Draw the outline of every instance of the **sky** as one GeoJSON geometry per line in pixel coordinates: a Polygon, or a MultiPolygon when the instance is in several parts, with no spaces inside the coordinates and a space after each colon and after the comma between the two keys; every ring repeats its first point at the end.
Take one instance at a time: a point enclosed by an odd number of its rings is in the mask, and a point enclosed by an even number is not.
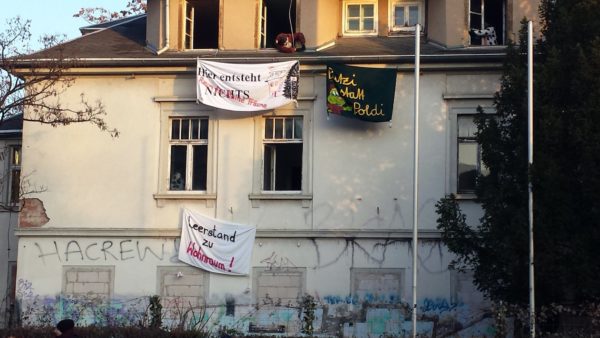
{"type": "Polygon", "coordinates": [[[31,20],[32,46],[35,47],[37,42],[40,37],[46,34],[65,34],[69,40],[80,36],[79,28],[89,24],[81,18],[76,18],[72,15],[76,13],[83,7],[102,7],[112,11],[120,10],[126,8],[127,0],[0,0],[0,31],[4,31],[7,25],[7,19],[19,16],[23,19],[31,20]]]}

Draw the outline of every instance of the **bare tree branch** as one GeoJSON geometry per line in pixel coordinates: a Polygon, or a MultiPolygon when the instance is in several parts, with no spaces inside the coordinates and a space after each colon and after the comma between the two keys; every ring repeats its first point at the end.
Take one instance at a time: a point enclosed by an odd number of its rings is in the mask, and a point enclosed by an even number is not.
{"type": "Polygon", "coordinates": [[[102,23],[119,19],[134,15],[146,13],[147,5],[145,0],[129,0],[124,10],[116,11],[112,12],[102,7],[95,7],[81,8],[78,13],[73,14],[74,17],[81,17],[89,23],[96,24],[102,23]]]}
{"type": "Polygon", "coordinates": [[[119,133],[116,129],[109,127],[103,118],[107,115],[105,107],[101,101],[90,102],[82,92],[79,104],[71,106],[64,106],[60,100],[61,96],[74,82],[74,78],[68,75],[70,69],[78,66],[78,59],[65,57],[59,44],[62,40],[59,36],[53,35],[44,36],[41,40],[43,46],[52,49],[45,49],[31,57],[29,42],[31,37],[29,21],[24,21],[17,17],[7,21],[8,25],[5,31],[0,33],[0,125],[7,118],[22,113],[24,121],[37,122],[55,127],[83,123],[90,123],[114,137],[118,137],[119,133]]]}

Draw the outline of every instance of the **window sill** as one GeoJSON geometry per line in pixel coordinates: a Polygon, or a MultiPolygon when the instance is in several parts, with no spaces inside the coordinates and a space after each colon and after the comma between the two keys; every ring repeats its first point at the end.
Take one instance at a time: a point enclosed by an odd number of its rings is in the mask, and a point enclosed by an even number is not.
{"type": "Polygon", "coordinates": [[[477,200],[477,197],[475,193],[456,193],[455,195],[455,199],[458,200],[477,200]]]}
{"type": "Polygon", "coordinates": [[[153,195],[154,199],[158,200],[162,199],[169,200],[216,200],[217,197],[216,194],[188,193],[190,194],[182,193],[159,193],[153,195]]]}
{"type": "Polygon", "coordinates": [[[302,208],[309,208],[311,202],[313,198],[312,194],[301,194],[279,193],[260,193],[258,194],[249,194],[248,197],[251,202],[253,208],[258,208],[261,201],[302,201],[302,208]]]}
{"type": "Polygon", "coordinates": [[[205,201],[206,207],[210,208],[213,207],[217,197],[216,194],[196,193],[158,193],[153,195],[153,197],[156,201],[158,207],[164,206],[165,202],[170,200],[173,201],[188,201],[192,200],[201,201],[205,201]]]}

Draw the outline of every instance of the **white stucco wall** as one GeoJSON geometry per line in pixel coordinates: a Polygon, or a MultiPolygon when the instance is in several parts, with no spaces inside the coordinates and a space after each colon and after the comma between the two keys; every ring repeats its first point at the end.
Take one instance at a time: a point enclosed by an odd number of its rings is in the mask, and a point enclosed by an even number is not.
{"type": "MultiPolygon", "coordinates": [[[[47,190],[35,196],[43,202],[49,222],[38,229],[24,230],[19,245],[19,277],[22,299],[27,300],[30,294],[51,297],[60,294],[66,284],[65,267],[83,267],[93,269],[109,269],[98,276],[109,276],[114,270],[114,284],[110,287],[111,297],[121,300],[161,293],[158,269],[169,266],[182,267],[175,256],[181,208],[185,207],[218,219],[254,225],[259,229],[252,257],[252,266],[280,271],[304,269],[304,282],[295,286],[316,297],[319,302],[320,330],[361,308],[362,303],[347,298],[354,292],[352,279],[367,276],[371,268],[383,269],[400,281],[401,292],[387,295],[406,303],[411,301],[412,248],[409,235],[412,228],[413,154],[413,73],[398,72],[392,123],[368,123],[325,114],[325,77],[321,74],[302,74],[299,108],[308,120],[304,133],[307,156],[310,200],[254,200],[248,199],[263,172],[257,172],[257,144],[256,123],[261,123],[261,113],[226,112],[189,102],[157,102],[169,97],[194,98],[193,76],[162,77],[130,76],[81,77],[61,99],[74,104],[82,91],[91,99],[100,98],[106,107],[108,124],[122,132],[116,140],[88,125],[55,128],[27,122],[24,128],[23,169],[32,172],[31,181],[46,186],[47,190]],[[161,161],[167,161],[161,151],[161,131],[168,115],[178,111],[196,111],[214,121],[212,138],[214,175],[209,180],[215,188],[216,200],[175,200],[155,199],[154,195],[161,192],[161,161]],[[276,230],[297,231],[293,238],[276,230]],[[46,231],[42,237],[35,234],[34,230],[46,231]],[[339,235],[320,236],[338,230],[339,235]],[[405,237],[396,234],[403,230],[405,237]],[[94,235],[100,229],[103,235],[94,235]]],[[[479,104],[491,104],[488,98],[497,88],[498,73],[482,74],[427,72],[421,78],[419,226],[423,236],[436,230],[435,202],[452,191],[453,160],[451,111],[456,107],[475,107],[479,104]]],[[[438,239],[430,238],[419,245],[419,299],[426,311],[449,316],[456,308],[449,306],[456,292],[453,274],[446,268],[452,257],[438,239]]],[[[235,277],[210,274],[203,288],[206,300],[217,308],[224,307],[227,297],[235,298],[236,314],[232,317],[222,314],[215,317],[214,324],[223,325],[245,316],[266,326],[264,316],[252,312],[257,303],[256,286],[259,274],[251,272],[247,277],[235,277]]],[[[357,327],[340,321],[346,335],[380,332],[365,326],[369,318],[355,318],[357,327]]],[[[481,212],[474,203],[464,202],[472,224],[481,212]]],[[[398,331],[406,323],[398,318],[395,328],[384,332],[398,331]]],[[[399,312],[375,313],[370,316],[396,316],[399,312]]],[[[277,111],[294,113],[294,104],[277,111]]],[[[106,288],[105,280],[95,281],[98,288],[106,288]]],[[[288,322],[288,333],[299,328],[288,322]]],[[[424,319],[424,330],[434,324],[424,319]]]]}

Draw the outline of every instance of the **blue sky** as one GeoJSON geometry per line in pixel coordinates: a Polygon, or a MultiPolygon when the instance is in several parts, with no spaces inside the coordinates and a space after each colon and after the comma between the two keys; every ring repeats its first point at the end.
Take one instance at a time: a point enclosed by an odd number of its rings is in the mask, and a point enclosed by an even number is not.
{"type": "Polygon", "coordinates": [[[0,31],[4,31],[7,19],[18,16],[24,19],[31,20],[32,46],[37,42],[39,37],[45,34],[65,34],[69,40],[80,36],[79,27],[86,26],[87,24],[84,19],[72,17],[83,7],[102,7],[112,11],[126,8],[127,0],[0,0],[0,31]]]}

